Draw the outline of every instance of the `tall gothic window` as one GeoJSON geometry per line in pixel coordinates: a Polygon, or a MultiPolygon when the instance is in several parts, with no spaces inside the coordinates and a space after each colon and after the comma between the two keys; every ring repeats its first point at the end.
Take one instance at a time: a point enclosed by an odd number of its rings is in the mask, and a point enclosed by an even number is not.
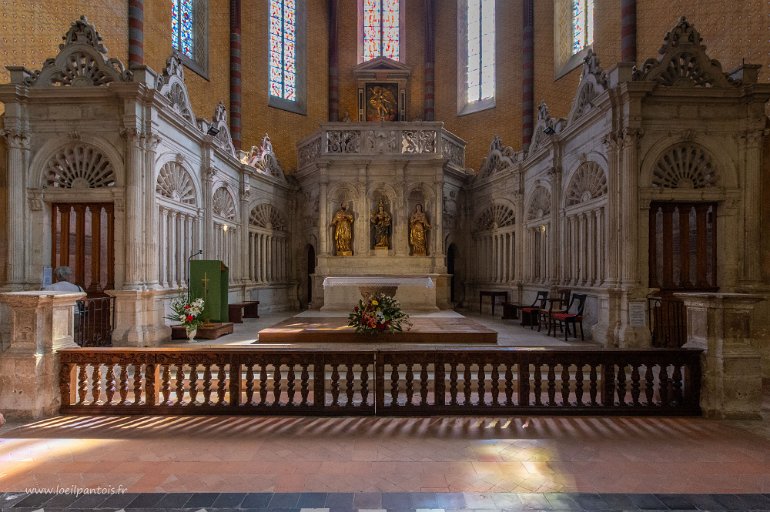
{"type": "Polygon", "coordinates": [[[594,24],[593,20],[594,8],[594,0],[572,0],[572,54],[577,53],[593,43],[593,34],[594,24]]]}
{"type": "Polygon", "coordinates": [[[458,27],[459,39],[461,48],[458,52],[458,69],[461,74],[458,84],[458,111],[462,114],[494,107],[495,89],[495,45],[496,41],[495,22],[495,0],[458,0],[458,27]]]}
{"type": "Polygon", "coordinates": [[[363,60],[368,61],[380,56],[384,56],[394,60],[399,60],[400,46],[400,0],[363,0],[363,60]]]}
{"type": "Polygon", "coordinates": [[[295,0],[271,0],[270,5],[270,95],[292,101],[296,101],[296,9],[295,0]]]}
{"type": "Polygon", "coordinates": [[[304,114],[304,81],[302,65],[304,61],[304,37],[303,30],[304,8],[304,0],[269,0],[269,101],[270,105],[287,110],[304,114]]]}
{"type": "Polygon", "coordinates": [[[582,64],[588,48],[594,43],[594,6],[595,0],[553,0],[554,24],[554,78],[560,78],[582,64]]]}
{"type": "Polygon", "coordinates": [[[174,50],[182,59],[185,64],[196,72],[205,76],[207,72],[207,43],[206,39],[207,25],[207,0],[172,0],[172,46],[174,50]]]}

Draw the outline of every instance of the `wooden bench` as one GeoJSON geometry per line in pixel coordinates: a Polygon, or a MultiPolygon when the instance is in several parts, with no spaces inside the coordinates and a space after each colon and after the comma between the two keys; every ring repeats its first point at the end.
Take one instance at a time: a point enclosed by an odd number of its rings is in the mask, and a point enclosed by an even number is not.
{"type": "Polygon", "coordinates": [[[237,323],[242,323],[244,318],[259,318],[258,311],[259,301],[245,301],[243,302],[228,304],[229,321],[237,323]]]}

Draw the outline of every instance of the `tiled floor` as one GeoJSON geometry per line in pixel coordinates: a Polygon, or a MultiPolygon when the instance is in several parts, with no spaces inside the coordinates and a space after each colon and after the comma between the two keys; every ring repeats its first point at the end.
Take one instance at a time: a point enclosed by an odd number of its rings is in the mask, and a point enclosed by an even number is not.
{"type": "MultiPolygon", "coordinates": [[[[387,510],[770,510],[770,453],[770,421],[723,421],[698,418],[506,417],[374,418],[195,417],[75,417],[69,416],[0,427],[0,494],[1,510],[127,510],[291,510],[312,509],[336,511],[387,510]],[[112,494],[72,496],[72,489],[99,489],[112,494]],[[55,492],[58,485],[59,494],[25,493],[34,489],[55,492]]],[[[217,340],[217,344],[251,342],[258,323],[269,325],[286,316],[274,315],[241,325],[229,341],[217,340]]],[[[504,334],[524,344],[540,335],[528,330],[504,334]]],[[[765,388],[765,418],[770,418],[770,389],[765,388]]],[[[489,317],[473,316],[479,321],[495,324],[489,317]]]]}

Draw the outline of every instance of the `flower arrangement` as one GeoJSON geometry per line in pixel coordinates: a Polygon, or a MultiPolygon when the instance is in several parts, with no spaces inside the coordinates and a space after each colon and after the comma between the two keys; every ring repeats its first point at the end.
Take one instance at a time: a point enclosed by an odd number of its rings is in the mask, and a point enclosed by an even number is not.
{"type": "Polygon", "coordinates": [[[187,328],[198,329],[196,328],[204,322],[201,317],[204,307],[204,298],[197,298],[189,303],[187,295],[180,295],[172,300],[170,306],[173,313],[164,318],[174,321],[179,321],[187,328]]]}
{"type": "Polygon", "coordinates": [[[380,292],[360,300],[348,317],[348,325],[354,327],[357,333],[374,334],[384,332],[394,333],[409,329],[412,325],[408,315],[403,312],[399,303],[395,298],[380,292]]]}

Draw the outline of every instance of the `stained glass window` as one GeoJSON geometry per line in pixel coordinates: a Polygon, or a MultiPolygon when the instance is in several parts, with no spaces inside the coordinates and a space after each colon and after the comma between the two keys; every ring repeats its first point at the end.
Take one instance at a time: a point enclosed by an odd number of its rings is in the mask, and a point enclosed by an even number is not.
{"type": "Polygon", "coordinates": [[[270,83],[269,87],[270,95],[291,101],[297,101],[297,69],[296,46],[296,0],[270,0],[270,63],[269,67],[270,83]]]}
{"type": "Polygon", "coordinates": [[[365,62],[380,56],[384,56],[399,61],[399,51],[400,9],[399,0],[363,0],[363,57],[365,62]]]}
{"type": "Polygon", "coordinates": [[[467,0],[467,42],[466,91],[466,101],[470,103],[494,97],[495,93],[495,0],[467,0]]]}
{"type": "Polygon", "coordinates": [[[194,44],[193,29],[193,0],[173,0],[172,5],[172,45],[177,51],[193,60],[193,48],[194,44]]]}
{"type": "Polygon", "coordinates": [[[593,24],[594,0],[572,0],[572,54],[577,53],[593,43],[593,24]]]}

